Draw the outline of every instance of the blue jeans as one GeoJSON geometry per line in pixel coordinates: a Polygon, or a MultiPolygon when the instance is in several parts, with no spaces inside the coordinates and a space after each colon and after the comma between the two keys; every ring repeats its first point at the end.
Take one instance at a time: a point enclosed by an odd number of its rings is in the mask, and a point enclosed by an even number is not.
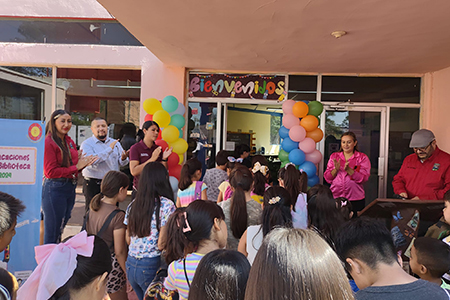
{"type": "Polygon", "coordinates": [[[126,263],[127,278],[129,282],[136,294],[139,300],[143,300],[145,292],[148,287],[153,280],[160,266],[160,256],[152,258],[141,258],[141,259],[130,256],[128,256],[126,263]]]}
{"type": "Polygon", "coordinates": [[[71,212],[74,206],[75,200],[75,188],[76,186],[71,179],[63,180],[58,179],[58,180],[45,179],[43,186],[42,199],[42,207],[44,218],[44,244],[55,243],[60,242],[62,233],[63,230],[71,216],[71,212]]]}

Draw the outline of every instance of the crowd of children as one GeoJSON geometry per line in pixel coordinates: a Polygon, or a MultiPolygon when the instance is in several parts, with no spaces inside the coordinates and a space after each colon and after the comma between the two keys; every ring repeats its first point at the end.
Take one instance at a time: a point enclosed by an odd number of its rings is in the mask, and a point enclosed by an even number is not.
{"type": "MultiPolygon", "coordinates": [[[[334,198],[329,187],[318,184],[308,189],[306,174],[290,163],[278,170],[278,185],[271,183],[268,164],[263,157],[255,157],[249,166],[243,163],[250,160],[245,150],[240,156],[232,156],[221,150],[216,157],[217,167],[207,171],[202,182],[202,164],[195,158],[186,161],[181,170],[177,200],[174,199],[167,169],[158,161],[148,163],[142,169],[136,194],[125,212],[117,208],[117,204],[125,200],[130,181],[122,172],[111,171],[103,178],[100,194],[93,198],[85,220],[84,231],[62,243],[36,247],[38,266],[31,276],[19,290],[17,299],[102,299],[106,292],[110,299],[127,299],[125,284],[127,279],[139,299],[220,299],[224,300],[247,299],[350,299],[450,299],[448,282],[445,276],[450,270],[450,248],[446,239],[450,234],[450,213],[446,211],[450,202],[450,192],[447,193],[443,218],[428,230],[427,237],[416,238],[411,245],[409,268],[420,280],[404,271],[390,232],[385,226],[372,219],[355,216],[351,202],[345,198],[334,198]]],[[[0,193],[0,250],[7,246],[12,238],[17,216],[25,209],[20,201],[4,193],[0,193]]],[[[14,277],[0,271],[0,299],[15,299],[14,277]]]]}

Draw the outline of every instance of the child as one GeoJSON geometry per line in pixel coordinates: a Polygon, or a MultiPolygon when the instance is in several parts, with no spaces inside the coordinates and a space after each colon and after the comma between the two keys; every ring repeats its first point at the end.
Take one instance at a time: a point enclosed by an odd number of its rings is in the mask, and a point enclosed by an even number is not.
{"type": "Polygon", "coordinates": [[[253,189],[251,193],[251,195],[252,199],[261,204],[262,204],[263,200],[263,196],[265,191],[269,186],[267,177],[269,173],[269,169],[266,165],[262,165],[261,163],[257,161],[253,166],[252,170],[253,176],[253,189]]]}
{"type": "Polygon", "coordinates": [[[248,145],[244,144],[241,144],[237,146],[235,150],[235,156],[237,160],[240,160],[240,163],[244,166],[248,168],[251,168],[252,164],[252,162],[249,157],[250,153],[250,148],[248,145]]]}
{"type": "MultiPolygon", "coordinates": [[[[219,194],[218,196],[217,203],[230,199],[233,193],[228,179],[227,179],[219,185],[218,190],[219,188],[219,194]]],[[[227,159],[228,161],[226,165],[226,170],[228,178],[236,165],[241,165],[242,159],[236,159],[232,156],[228,156],[227,159]]]]}
{"type": "Polygon", "coordinates": [[[448,236],[450,235],[450,190],[444,194],[444,198],[445,202],[444,203],[445,206],[443,210],[443,215],[440,220],[429,228],[424,236],[439,239],[443,239],[448,236]]]}
{"type": "Polygon", "coordinates": [[[335,199],[337,208],[341,213],[345,221],[349,221],[354,216],[354,212],[352,210],[352,206],[351,201],[344,197],[339,197],[335,199]]]}
{"type": "Polygon", "coordinates": [[[271,187],[264,193],[264,199],[261,225],[249,226],[242,236],[239,242],[238,251],[246,255],[251,265],[261,245],[264,237],[273,229],[276,227],[292,227],[291,202],[291,198],[287,190],[279,186],[271,187]]]}
{"type": "Polygon", "coordinates": [[[18,286],[16,289],[15,284],[16,282],[12,275],[6,270],[2,268],[0,268],[0,299],[3,300],[7,300],[16,299],[16,295],[15,294],[17,290],[18,286]]]}
{"type": "Polygon", "coordinates": [[[207,187],[208,187],[207,192],[207,199],[214,201],[218,201],[219,193],[220,192],[218,188],[220,184],[228,179],[228,175],[226,169],[228,161],[226,151],[222,150],[217,153],[216,160],[217,167],[215,168],[206,170],[203,180],[207,187]]]}
{"type": "Polygon", "coordinates": [[[10,195],[4,192],[0,192],[0,252],[6,249],[16,232],[15,231],[15,227],[17,223],[17,218],[25,209],[25,207],[21,201],[10,195]]]}
{"type": "Polygon", "coordinates": [[[450,270],[450,248],[447,244],[440,240],[427,237],[420,237],[414,240],[413,245],[411,249],[410,264],[411,271],[416,274],[422,279],[435,283],[446,289],[450,289],[450,285],[440,278],[450,270]]]}
{"type": "Polygon", "coordinates": [[[227,228],[224,221],[225,217],[223,211],[216,203],[209,201],[196,200],[188,205],[185,212],[179,215],[178,222],[179,227],[176,228],[176,232],[173,234],[174,238],[170,241],[171,243],[182,244],[185,239],[192,249],[196,249],[195,252],[188,254],[185,258],[179,257],[169,265],[168,272],[168,276],[163,285],[170,290],[177,290],[181,299],[188,299],[189,289],[197,267],[203,256],[211,251],[225,247],[227,239],[227,228]]]}
{"type": "Polygon", "coordinates": [[[161,253],[158,247],[158,241],[160,237],[165,231],[162,229],[165,225],[170,216],[175,210],[175,206],[172,199],[173,195],[169,180],[169,175],[166,168],[160,162],[151,162],[146,165],[143,170],[140,177],[136,198],[131,202],[127,209],[124,224],[128,226],[127,231],[127,241],[130,246],[126,263],[127,273],[127,278],[140,300],[144,298],[144,293],[154,277],[160,265],[160,257],[161,253]]]}
{"type": "Polygon", "coordinates": [[[188,205],[195,200],[201,199],[202,200],[207,200],[207,188],[206,184],[201,181],[199,181],[202,176],[202,165],[200,161],[195,158],[191,158],[185,162],[181,170],[179,183],[178,184],[179,189],[177,194],[177,198],[176,207],[184,207],[188,205]]]}
{"type": "Polygon", "coordinates": [[[291,203],[292,211],[291,211],[293,223],[294,228],[306,229],[308,226],[307,201],[307,184],[308,178],[306,172],[301,172],[296,169],[294,164],[289,163],[279,170],[278,175],[279,185],[285,188],[289,193],[291,197],[291,203]]]}
{"type": "Polygon", "coordinates": [[[87,234],[94,234],[102,238],[110,248],[112,260],[112,272],[108,275],[107,292],[111,300],[120,299],[127,299],[126,288],[125,264],[127,257],[127,246],[125,237],[126,229],[124,223],[125,212],[117,208],[117,204],[124,201],[127,196],[127,190],[130,182],[128,177],[125,173],[117,171],[109,171],[104,177],[101,184],[101,193],[94,196],[90,204],[90,209],[87,214],[85,221],[87,234]]]}
{"type": "Polygon", "coordinates": [[[251,172],[245,166],[240,166],[234,168],[230,175],[230,183],[233,190],[233,194],[230,200],[220,203],[225,215],[225,221],[227,225],[229,234],[228,233],[227,249],[237,250],[239,240],[247,228],[248,226],[260,224],[261,218],[261,205],[252,199],[251,195],[251,191],[253,180],[251,172]]]}

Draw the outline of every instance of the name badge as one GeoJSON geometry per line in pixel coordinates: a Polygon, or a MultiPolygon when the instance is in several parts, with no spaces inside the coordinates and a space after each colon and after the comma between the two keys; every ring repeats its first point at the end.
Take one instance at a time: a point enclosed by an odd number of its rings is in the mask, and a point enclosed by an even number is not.
{"type": "Polygon", "coordinates": [[[440,166],[440,164],[439,163],[435,163],[433,166],[432,171],[438,171],[440,166]]]}
{"type": "Polygon", "coordinates": [[[146,153],[141,153],[141,156],[150,156],[146,153]]]}

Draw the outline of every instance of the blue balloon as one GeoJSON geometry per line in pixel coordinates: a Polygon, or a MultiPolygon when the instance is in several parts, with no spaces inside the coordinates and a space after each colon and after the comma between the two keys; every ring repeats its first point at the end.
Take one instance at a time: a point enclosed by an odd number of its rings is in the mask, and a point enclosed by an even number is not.
{"type": "Polygon", "coordinates": [[[283,139],[288,137],[289,135],[289,129],[288,129],[283,126],[281,126],[279,130],[279,136],[283,139]]]}
{"type": "Polygon", "coordinates": [[[307,186],[308,185],[310,187],[312,187],[320,182],[319,177],[315,175],[313,176],[308,178],[307,186]]]}
{"type": "Polygon", "coordinates": [[[299,166],[299,170],[300,170],[307,173],[308,177],[308,178],[316,176],[316,171],[317,171],[316,167],[313,163],[309,161],[305,161],[304,163],[299,166]]]}
{"type": "Polygon", "coordinates": [[[310,101],[306,100],[303,100],[301,101],[307,104],[309,104],[310,101]]]}
{"type": "Polygon", "coordinates": [[[295,164],[296,165],[300,165],[304,163],[305,161],[305,155],[303,151],[299,149],[293,149],[289,154],[289,161],[295,164]]]}
{"type": "Polygon", "coordinates": [[[295,149],[298,149],[298,144],[300,143],[292,141],[289,137],[287,137],[282,141],[281,145],[282,149],[289,153],[291,151],[295,149]]]}

